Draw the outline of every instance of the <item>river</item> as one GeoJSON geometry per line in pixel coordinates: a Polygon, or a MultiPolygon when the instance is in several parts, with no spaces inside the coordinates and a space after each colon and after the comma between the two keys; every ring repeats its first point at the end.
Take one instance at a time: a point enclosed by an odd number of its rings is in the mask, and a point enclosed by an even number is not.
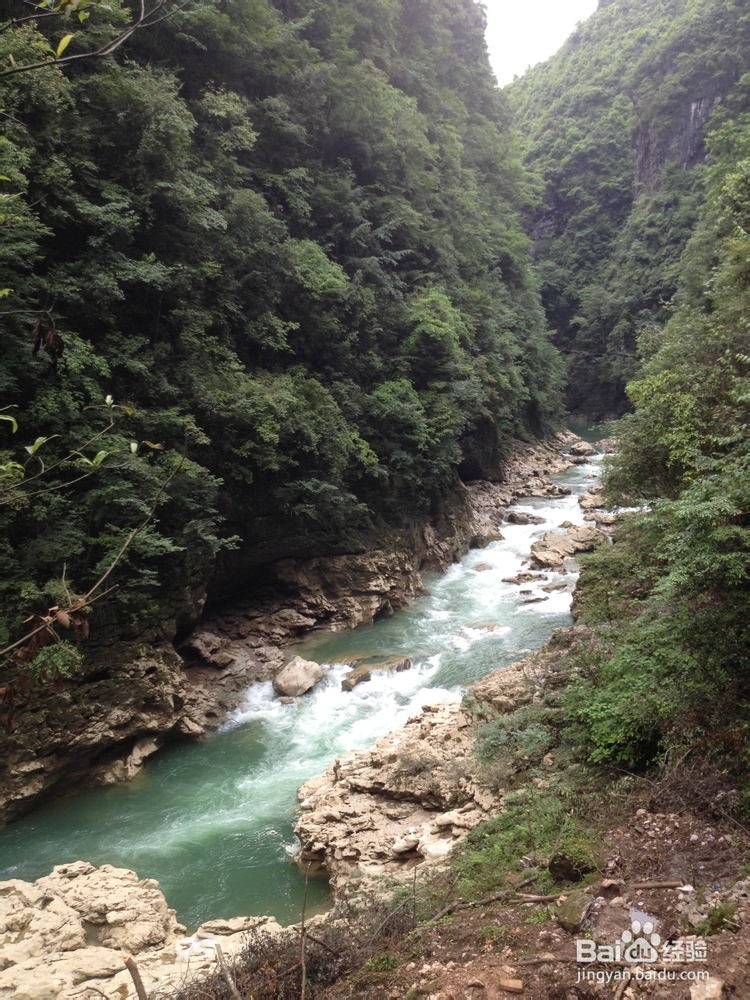
{"type": "MultiPolygon", "coordinates": [[[[368,746],[378,737],[401,725],[427,701],[460,697],[463,687],[494,669],[509,664],[544,644],[553,629],[570,624],[570,600],[577,577],[574,564],[566,575],[551,574],[548,583],[564,583],[566,588],[547,593],[529,583],[520,587],[501,581],[519,572],[533,540],[565,520],[581,524],[583,515],[576,498],[590,487],[599,461],[595,457],[590,464],[574,467],[554,479],[572,488],[571,496],[518,503],[516,508],[545,518],[544,525],[503,525],[504,540],[470,552],[444,574],[424,578],[430,594],[391,618],[349,632],[311,637],[293,650],[300,655],[331,666],[326,678],[312,693],[287,706],[274,697],[270,682],[249,688],[244,703],[219,733],[203,741],[166,748],[132,783],[88,791],[47,804],[0,832],[0,878],[33,880],[48,873],[52,866],[77,859],[135,869],[141,878],[154,877],[190,931],[205,919],[271,913],[283,924],[299,919],[303,881],[290,859],[297,845],[293,833],[297,789],[304,780],[323,772],[337,754],[368,746]],[[339,681],[348,668],[341,660],[373,655],[410,657],[413,667],[399,674],[378,674],[349,693],[343,692],[339,681]],[[522,603],[537,597],[547,598],[539,603],[522,603]]],[[[327,883],[320,878],[311,883],[307,912],[326,906],[327,883]]]]}

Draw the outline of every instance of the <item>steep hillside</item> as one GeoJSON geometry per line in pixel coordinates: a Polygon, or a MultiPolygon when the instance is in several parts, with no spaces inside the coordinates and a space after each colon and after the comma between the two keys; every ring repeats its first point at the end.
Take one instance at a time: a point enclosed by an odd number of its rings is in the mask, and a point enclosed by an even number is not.
{"type": "Polygon", "coordinates": [[[574,33],[555,57],[530,71],[507,91],[525,141],[527,163],[541,175],[540,199],[530,223],[543,301],[556,344],[568,357],[568,398],[571,409],[596,416],[621,412],[627,404],[623,387],[638,369],[636,338],[648,325],[667,321],[681,273],[680,257],[695,226],[703,199],[707,158],[705,138],[717,108],[747,93],[739,81],[750,68],[750,12],[745,4],[722,0],[610,0],[574,33]]]}
{"type": "Polygon", "coordinates": [[[156,624],[183,615],[213,574],[215,596],[245,587],[270,559],[349,550],[360,533],[405,522],[439,507],[461,464],[466,475],[501,475],[505,440],[550,429],[558,415],[560,371],[527,264],[529,243],[518,220],[527,198],[527,181],[510,129],[505,99],[494,86],[484,43],[482,13],[470,0],[329,3],[198,0],[156,12],[171,15],[155,27],[139,30],[111,55],[19,72],[70,33],[65,55],[88,52],[115,36],[135,15],[128,3],[84,4],[82,26],[56,2],[35,20],[18,1],[3,4],[0,167],[4,189],[1,406],[3,453],[0,645],[19,636],[22,619],[84,592],[104,572],[131,531],[158,508],[106,581],[120,589],[96,605],[94,619],[108,639],[152,634],[156,624]]]}

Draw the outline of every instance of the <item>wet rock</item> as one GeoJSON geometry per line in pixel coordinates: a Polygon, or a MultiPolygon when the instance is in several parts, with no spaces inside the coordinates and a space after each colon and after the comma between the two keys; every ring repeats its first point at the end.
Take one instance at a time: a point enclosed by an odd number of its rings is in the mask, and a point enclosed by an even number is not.
{"type": "Polygon", "coordinates": [[[111,765],[99,771],[99,780],[101,784],[113,784],[131,780],[141,771],[146,760],[159,750],[163,741],[159,738],[148,737],[136,742],[130,754],[123,759],[114,761],[111,765]]]}
{"type": "Polygon", "coordinates": [[[389,673],[400,672],[411,668],[411,660],[407,658],[394,657],[387,660],[364,663],[356,667],[346,674],[341,683],[342,690],[350,691],[360,684],[371,680],[373,672],[385,672],[389,673]]]}
{"type": "Polygon", "coordinates": [[[311,690],[325,675],[324,670],[317,662],[306,660],[299,656],[295,656],[292,660],[274,675],[273,682],[274,689],[278,694],[291,697],[297,697],[311,690]]]}
{"type": "Polygon", "coordinates": [[[536,524],[541,524],[545,522],[544,518],[521,511],[511,510],[506,513],[506,519],[508,523],[521,525],[536,524]]]}
{"type": "Polygon", "coordinates": [[[474,569],[477,572],[484,572],[493,570],[495,568],[491,564],[485,563],[480,563],[475,566],[474,569]]]}
{"type": "Polygon", "coordinates": [[[548,575],[537,572],[522,572],[513,577],[505,578],[504,577],[502,582],[519,585],[526,582],[536,581],[540,581],[548,579],[548,575]]]}

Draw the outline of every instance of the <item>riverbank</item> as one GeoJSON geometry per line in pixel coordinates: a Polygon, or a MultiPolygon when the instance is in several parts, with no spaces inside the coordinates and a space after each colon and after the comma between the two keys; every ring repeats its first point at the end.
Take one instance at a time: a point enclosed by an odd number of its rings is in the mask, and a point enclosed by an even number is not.
{"type": "Polygon", "coordinates": [[[421,574],[426,571],[443,571],[472,547],[486,545],[496,536],[506,508],[519,497],[555,497],[563,490],[549,478],[571,465],[560,453],[579,439],[567,432],[551,442],[515,443],[501,482],[458,484],[450,503],[423,522],[376,540],[363,539],[359,550],[346,555],[305,560],[284,560],[268,567],[264,587],[207,616],[177,648],[165,643],[113,646],[102,669],[67,684],[61,692],[39,684],[17,694],[10,726],[0,734],[0,821],[13,820],[49,798],[87,787],[132,780],[162,747],[176,740],[197,739],[220,726],[241,703],[249,685],[268,680],[283,663],[288,648],[310,634],[351,629],[408,607],[425,590],[421,574]]]}

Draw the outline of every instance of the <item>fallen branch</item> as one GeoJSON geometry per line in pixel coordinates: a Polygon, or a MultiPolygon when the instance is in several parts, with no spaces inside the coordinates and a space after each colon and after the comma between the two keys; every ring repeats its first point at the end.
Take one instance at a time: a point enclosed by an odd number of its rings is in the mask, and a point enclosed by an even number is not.
{"type": "Polygon", "coordinates": [[[525,903],[536,903],[556,901],[566,897],[571,894],[569,893],[557,893],[549,895],[530,895],[522,894],[518,899],[510,901],[508,905],[521,905],[525,903]]]}
{"type": "MultiPolygon", "coordinates": [[[[334,956],[339,957],[341,953],[331,947],[325,942],[315,936],[307,930],[305,930],[306,937],[316,944],[322,947],[334,956]]],[[[299,927],[294,928],[299,934],[301,932],[299,927]]]]}
{"type": "Polygon", "coordinates": [[[148,1000],[148,996],[145,989],[141,976],[136,963],[132,957],[128,956],[123,956],[124,963],[130,974],[134,984],[139,1000],[148,1000]]]}
{"type": "Polygon", "coordinates": [[[309,881],[310,865],[312,864],[308,861],[305,878],[305,882],[302,906],[300,934],[301,932],[300,956],[301,978],[301,987],[300,996],[301,1000],[305,1000],[306,992],[306,957],[305,953],[306,943],[305,915],[309,881]]]}
{"type": "Polygon", "coordinates": [[[215,946],[215,952],[222,975],[234,999],[235,1000],[242,1000],[241,995],[232,977],[220,944],[216,941],[215,946]]]}
{"type": "Polygon", "coordinates": [[[457,900],[442,909],[434,916],[430,922],[434,922],[451,913],[463,909],[487,905],[493,902],[504,900],[518,889],[531,884],[537,880],[538,876],[533,876],[523,881],[512,889],[503,890],[490,896],[474,901],[466,901],[462,899],[457,900]]]}

